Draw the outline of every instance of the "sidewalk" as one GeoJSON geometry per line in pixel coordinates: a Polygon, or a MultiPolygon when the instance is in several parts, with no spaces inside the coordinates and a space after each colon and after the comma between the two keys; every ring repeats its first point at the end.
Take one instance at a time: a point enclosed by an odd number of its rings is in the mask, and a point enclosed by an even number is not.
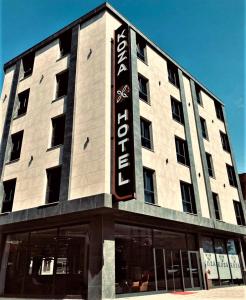
{"type": "Polygon", "coordinates": [[[239,286],[235,287],[217,288],[216,289],[196,291],[189,293],[180,294],[170,293],[166,293],[155,295],[138,296],[126,297],[117,298],[117,300],[213,300],[211,299],[220,300],[240,300],[244,299],[246,300],[246,286],[239,286]]]}
{"type": "MultiPolygon", "coordinates": [[[[246,286],[236,286],[238,287],[233,287],[219,288],[208,290],[194,291],[181,294],[171,293],[167,293],[152,295],[144,295],[138,294],[138,296],[124,297],[117,297],[116,300],[214,300],[246,300],[246,286]]],[[[0,297],[0,300],[23,300],[28,298],[12,298],[0,297]]],[[[27,300],[41,300],[45,298],[39,299],[29,299],[27,300]]],[[[68,300],[73,300],[72,298],[68,300]]],[[[48,299],[51,300],[53,299],[48,299]]]]}

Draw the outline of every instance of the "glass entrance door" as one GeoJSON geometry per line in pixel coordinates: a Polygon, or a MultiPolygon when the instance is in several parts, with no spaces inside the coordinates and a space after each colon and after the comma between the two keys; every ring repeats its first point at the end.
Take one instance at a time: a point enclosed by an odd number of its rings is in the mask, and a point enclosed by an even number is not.
{"type": "Polygon", "coordinates": [[[191,251],[171,250],[160,248],[154,248],[155,279],[156,285],[156,290],[175,291],[193,289],[201,289],[201,274],[199,260],[199,253],[196,251],[191,251]]]}
{"type": "Polygon", "coordinates": [[[196,251],[188,251],[189,265],[190,272],[191,286],[194,290],[196,288],[201,288],[201,274],[199,260],[199,253],[196,251]]]}
{"type": "Polygon", "coordinates": [[[154,248],[154,256],[155,270],[156,290],[164,290],[168,291],[181,290],[183,289],[182,280],[181,263],[180,254],[180,250],[167,250],[160,248],[154,248]]]}

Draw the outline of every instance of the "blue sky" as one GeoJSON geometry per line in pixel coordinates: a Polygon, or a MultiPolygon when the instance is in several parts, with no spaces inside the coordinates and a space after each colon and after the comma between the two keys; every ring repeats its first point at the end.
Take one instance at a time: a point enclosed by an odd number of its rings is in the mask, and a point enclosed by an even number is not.
{"type": "MultiPolygon", "coordinates": [[[[120,12],[154,42],[207,87],[225,103],[230,132],[234,151],[239,172],[246,172],[246,136],[245,127],[246,123],[245,74],[245,46],[245,14],[245,0],[129,0],[111,0],[110,4],[120,12]]],[[[104,1],[94,0],[0,0],[1,13],[0,36],[1,41],[0,50],[0,61],[1,65],[69,23],[102,3],[104,1]]],[[[0,76],[0,84],[2,87],[3,74],[1,69],[0,76]]]]}

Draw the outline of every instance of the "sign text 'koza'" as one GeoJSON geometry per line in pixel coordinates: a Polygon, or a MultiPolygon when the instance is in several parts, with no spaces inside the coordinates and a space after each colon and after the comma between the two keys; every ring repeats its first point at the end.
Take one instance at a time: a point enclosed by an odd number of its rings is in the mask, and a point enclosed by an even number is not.
{"type": "Polygon", "coordinates": [[[115,31],[114,58],[114,86],[113,109],[113,120],[114,140],[113,163],[114,167],[113,190],[114,198],[118,201],[131,199],[135,197],[134,162],[134,153],[133,132],[132,109],[131,71],[130,54],[130,44],[129,29],[127,25],[123,24],[115,31]]]}

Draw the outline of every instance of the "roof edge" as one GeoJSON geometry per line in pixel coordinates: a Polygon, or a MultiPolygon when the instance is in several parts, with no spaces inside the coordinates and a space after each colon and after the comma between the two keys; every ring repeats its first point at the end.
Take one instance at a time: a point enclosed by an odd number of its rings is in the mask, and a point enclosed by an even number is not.
{"type": "Polygon", "coordinates": [[[70,23],[61,29],[57,31],[38,43],[24,51],[15,57],[4,64],[4,72],[8,68],[15,64],[17,60],[18,60],[27,54],[31,53],[32,51],[36,51],[45,46],[49,43],[56,39],[59,35],[71,28],[83,22],[83,23],[102,12],[103,11],[108,7],[108,5],[105,1],[104,3],[95,8],[79,18],[70,23]]]}
{"type": "Polygon", "coordinates": [[[162,57],[169,59],[173,63],[187,76],[195,82],[200,85],[201,88],[206,92],[215,100],[224,106],[224,103],[212,92],[208,89],[200,82],[180,65],[168,54],[164,51],[147,37],[130,22],[115,9],[107,2],[103,3],[79,18],[64,27],[27,50],[23,52],[6,63],[4,65],[4,71],[10,67],[14,64],[21,58],[25,55],[32,52],[32,51],[36,51],[54,40],[61,34],[72,27],[85,22],[103,11],[108,11],[115,17],[119,20],[124,22],[137,33],[145,39],[150,47],[159,53],[162,57]]]}

